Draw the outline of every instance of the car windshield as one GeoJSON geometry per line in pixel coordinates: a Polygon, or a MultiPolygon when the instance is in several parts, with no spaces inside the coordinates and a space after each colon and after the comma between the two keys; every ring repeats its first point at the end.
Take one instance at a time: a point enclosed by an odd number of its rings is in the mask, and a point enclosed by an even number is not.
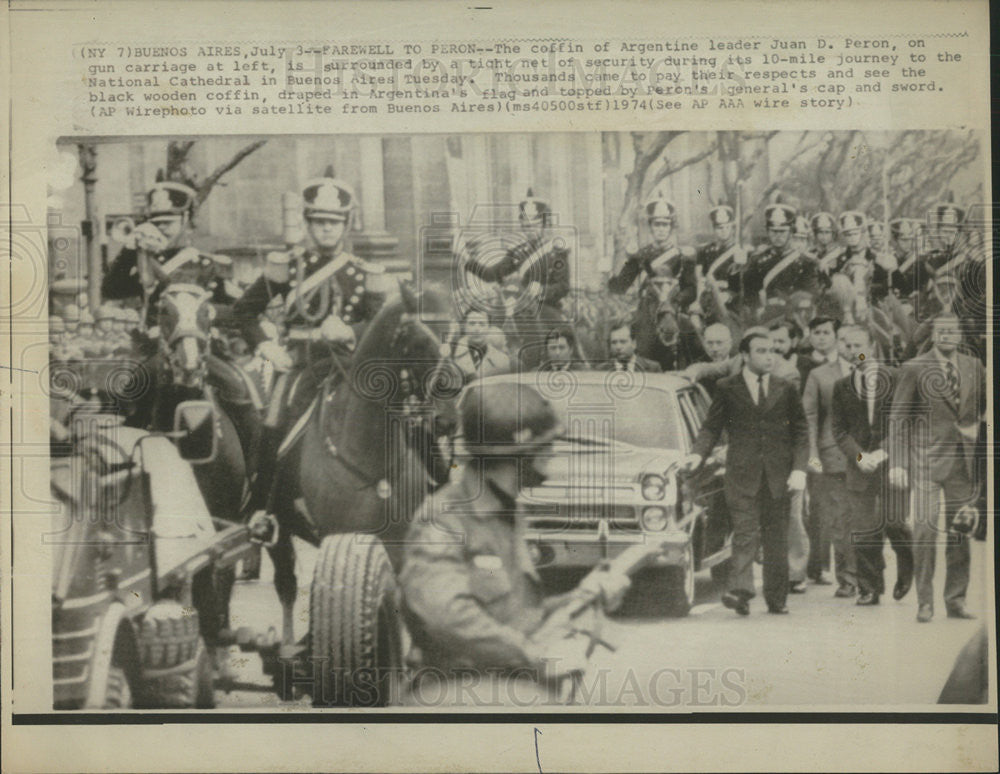
{"type": "Polygon", "coordinates": [[[609,394],[609,389],[603,384],[576,384],[568,396],[545,394],[558,413],[565,429],[564,437],[584,443],[625,443],[640,447],[676,450],[680,448],[679,429],[673,405],[665,391],[647,387],[633,395],[617,397],[609,394]]]}

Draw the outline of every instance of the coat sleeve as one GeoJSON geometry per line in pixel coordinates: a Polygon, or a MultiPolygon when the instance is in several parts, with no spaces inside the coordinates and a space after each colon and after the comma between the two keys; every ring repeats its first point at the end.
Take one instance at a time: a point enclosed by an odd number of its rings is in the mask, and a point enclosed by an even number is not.
{"type": "Polygon", "coordinates": [[[440,533],[436,532],[437,537],[419,536],[420,527],[411,533],[400,581],[407,613],[416,621],[416,630],[427,640],[422,644],[459,654],[481,668],[521,668],[538,666],[540,649],[517,629],[503,624],[493,618],[473,594],[470,579],[470,570],[464,559],[462,542],[442,542],[440,533]]]}
{"type": "Polygon", "coordinates": [[[684,369],[684,375],[696,381],[701,381],[707,379],[718,379],[732,374],[734,359],[740,358],[738,355],[722,361],[710,362],[702,362],[692,363],[684,369]]]}
{"type": "Polygon", "coordinates": [[[820,393],[818,380],[814,369],[808,375],[802,397],[802,405],[807,425],[807,437],[809,458],[819,458],[819,447],[818,443],[819,431],[820,393]]]}
{"type": "Polygon", "coordinates": [[[272,297],[281,293],[283,288],[269,281],[263,274],[254,283],[250,285],[242,296],[232,307],[231,320],[231,325],[238,330],[253,350],[267,338],[260,328],[259,317],[267,309],[272,297]]]}
{"type": "Polygon", "coordinates": [[[132,271],[137,269],[137,252],[126,248],[119,253],[103,278],[101,286],[101,294],[104,299],[113,300],[119,300],[138,297],[142,297],[142,289],[137,272],[132,271]]]}
{"type": "Polygon", "coordinates": [[[890,414],[888,453],[890,466],[910,470],[910,447],[911,423],[913,419],[914,404],[919,398],[917,383],[919,367],[912,364],[906,364],[899,370],[899,378],[893,394],[890,414]]]}
{"type": "Polygon", "coordinates": [[[720,385],[717,389],[706,418],[695,441],[692,451],[704,458],[708,457],[718,442],[727,422],[727,406],[726,389],[725,385],[720,385]]]}
{"type": "Polygon", "coordinates": [[[608,284],[609,291],[616,294],[624,294],[630,289],[636,279],[640,274],[642,270],[639,258],[635,255],[630,255],[617,274],[610,278],[608,284]]]}
{"type": "Polygon", "coordinates": [[[802,403],[799,398],[798,392],[794,385],[789,384],[787,389],[789,408],[789,422],[793,451],[793,470],[805,472],[809,456],[809,438],[808,425],[802,403]]]}
{"type": "Polygon", "coordinates": [[[846,398],[846,383],[839,381],[834,386],[832,401],[832,411],[831,424],[834,437],[838,446],[848,459],[856,459],[862,451],[861,447],[850,433],[850,425],[848,416],[849,408],[846,398]]]}

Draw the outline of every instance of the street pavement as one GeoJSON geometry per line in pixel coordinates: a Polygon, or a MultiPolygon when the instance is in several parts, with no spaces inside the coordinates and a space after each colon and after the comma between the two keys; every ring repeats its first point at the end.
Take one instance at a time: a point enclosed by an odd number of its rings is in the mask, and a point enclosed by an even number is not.
{"type": "MultiPolygon", "coordinates": [[[[768,615],[760,594],[751,603],[751,616],[741,617],[720,605],[718,592],[706,571],[697,575],[696,604],[686,618],[667,618],[644,614],[641,603],[630,616],[605,619],[600,634],[615,650],[596,649],[576,701],[602,712],[624,707],[633,711],[804,710],[808,707],[864,711],[903,707],[936,710],[935,702],[961,648],[987,619],[993,596],[988,584],[987,543],[973,542],[968,608],[980,616],[976,621],[947,619],[941,594],[945,567],[943,552],[937,560],[935,619],[926,625],[916,622],[916,590],[899,603],[890,598],[895,576],[895,555],[886,547],[886,582],[890,592],[878,607],[857,607],[854,599],[835,599],[833,586],[809,585],[806,594],[789,596],[789,616],[768,615]]],[[[243,652],[230,648],[230,668],[236,680],[216,686],[217,707],[241,711],[263,707],[310,708],[308,696],[284,703],[273,693],[256,654],[243,652]]],[[[233,595],[232,624],[264,630],[272,626],[280,629],[280,608],[271,580],[271,566],[265,553],[260,581],[238,582],[233,595]]],[[[300,589],[294,617],[296,639],[307,634],[309,593],[315,549],[297,541],[297,569],[300,589]]]]}

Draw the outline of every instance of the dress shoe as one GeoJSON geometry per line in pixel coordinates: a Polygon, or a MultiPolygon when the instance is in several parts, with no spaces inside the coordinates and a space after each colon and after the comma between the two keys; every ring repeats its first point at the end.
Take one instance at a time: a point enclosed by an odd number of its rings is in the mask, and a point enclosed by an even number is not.
{"type": "Polygon", "coordinates": [[[912,577],[905,580],[901,578],[897,580],[893,590],[893,598],[898,601],[903,599],[910,590],[912,583],[912,577]]]}
{"type": "Polygon", "coordinates": [[[880,596],[881,595],[869,592],[863,592],[858,597],[855,605],[862,606],[874,606],[879,604],[880,596]]]}
{"type": "Polygon", "coordinates": [[[768,605],[768,613],[776,615],[784,615],[789,613],[787,606],[783,605],[768,605]]]}
{"type": "Polygon", "coordinates": [[[972,620],[976,619],[976,615],[966,610],[964,606],[957,606],[947,609],[947,615],[950,618],[972,620]]]}
{"type": "Polygon", "coordinates": [[[832,581],[829,580],[821,574],[820,575],[813,577],[812,580],[815,585],[826,586],[832,585],[832,581]]]}
{"type": "Polygon", "coordinates": [[[722,604],[726,607],[732,609],[740,615],[746,616],[749,615],[749,601],[742,595],[732,592],[725,592],[721,598],[722,604]]]}
{"type": "Polygon", "coordinates": [[[919,607],[917,617],[917,621],[922,623],[931,621],[933,616],[933,610],[931,606],[926,604],[921,604],[919,607]]]}
{"type": "Polygon", "coordinates": [[[805,594],[807,590],[805,583],[802,581],[792,581],[789,585],[789,593],[796,594],[805,594]]]}
{"type": "Polygon", "coordinates": [[[834,597],[839,598],[850,598],[855,596],[856,590],[854,586],[849,584],[845,584],[840,586],[834,593],[834,597]]]}

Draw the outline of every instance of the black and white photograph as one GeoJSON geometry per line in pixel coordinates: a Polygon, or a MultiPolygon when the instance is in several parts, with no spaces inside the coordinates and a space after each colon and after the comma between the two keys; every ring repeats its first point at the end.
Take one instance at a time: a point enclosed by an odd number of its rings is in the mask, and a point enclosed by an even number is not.
{"type": "Polygon", "coordinates": [[[265,135],[63,136],[51,150],[47,194],[48,367],[15,379],[40,381],[49,398],[51,519],[51,710],[392,711],[401,713],[871,711],[971,711],[991,698],[993,533],[987,501],[987,276],[990,272],[988,133],[978,130],[728,130],[265,135]]]}

